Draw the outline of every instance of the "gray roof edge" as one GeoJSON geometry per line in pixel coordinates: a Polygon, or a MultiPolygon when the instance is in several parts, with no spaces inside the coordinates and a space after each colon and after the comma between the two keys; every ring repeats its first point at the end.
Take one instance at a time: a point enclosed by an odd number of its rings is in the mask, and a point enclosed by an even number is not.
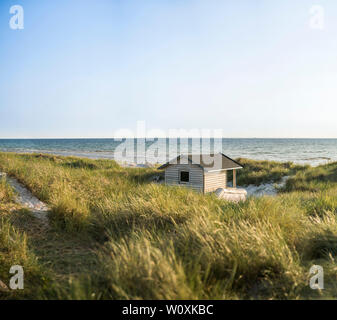
{"type": "Polygon", "coordinates": [[[242,168],[243,170],[244,166],[238,162],[227,156],[222,153],[220,153],[221,155],[228,159],[232,161],[236,164],[241,168],[242,168]]]}
{"type": "Polygon", "coordinates": [[[203,167],[199,164],[193,162],[188,156],[189,155],[180,154],[182,155],[180,155],[173,159],[167,162],[161,166],[156,169],[161,170],[167,168],[168,166],[178,164],[176,163],[170,163],[174,160],[179,161],[182,156],[187,156],[187,160],[193,164],[198,166],[202,168],[203,169],[205,168],[203,167]]]}
{"type": "MultiPolygon", "coordinates": [[[[217,154],[219,154],[228,159],[237,165],[238,167],[227,169],[220,169],[217,171],[223,171],[237,169],[243,169],[244,167],[243,165],[220,152],[217,154]]],[[[174,160],[178,161],[183,155],[180,155],[175,158],[169,161],[162,165],[163,166],[158,167],[158,170],[161,170],[166,168],[170,165],[173,165],[177,163],[171,163],[172,160],[174,160]]],[[[189,157],[189,155],[186,155],[189,162],[200,167],[205,171],[208,171],[200,164],[194,163],[189,157]]],[[[192,153],[191,155],[193,155],[192,153]]]]}

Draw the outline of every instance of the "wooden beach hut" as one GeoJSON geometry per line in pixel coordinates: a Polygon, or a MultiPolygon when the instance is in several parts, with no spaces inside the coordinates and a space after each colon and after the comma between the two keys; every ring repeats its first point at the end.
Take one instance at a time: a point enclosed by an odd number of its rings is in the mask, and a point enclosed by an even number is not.
{"type": "Polygon", "coordinates": [[[158,168],[160,170],[165,170],[165,183],[169,185],[182,185],[204,193],[213,192],[219,189],[227,189],[227,172],[231,170],[233,171],[233,188],[236,189],[236,171],[243,168],[243,166],[234,160],[221,153],[216,154],[181,155],[158,168]]]}

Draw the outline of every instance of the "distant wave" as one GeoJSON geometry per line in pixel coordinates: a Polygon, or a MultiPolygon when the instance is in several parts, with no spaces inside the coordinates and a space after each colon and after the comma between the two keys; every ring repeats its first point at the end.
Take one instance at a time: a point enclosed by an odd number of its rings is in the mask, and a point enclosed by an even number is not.
{"type": "Polygon", "coordinates": [[[304,161],[308,161],[323,160],[332,160],[331,158],[327,157],[310,157],[312,158],[308,158],[298,159],[304,161]]]}
{"type": "MultiPolygon", "coordinates": [[[[214,152],[220,151],[232,158],[248,158],[258,160],[271,160],[284,162],[289,161],[301,164],[309,164],[314,166],[327,163],[329,161],[337,161],[337,139],[222,139],[222,146],[218,145],[212,146],[218,149],[214,152]]],[[[133,152],[124,155],[119,147],[122,142],[111,139],[15,139],[0,139],[0,151],[10,152],[45,153],[60,155],[93,158],[116,159],[117,161],[121,158],[130,163],[134,162],[134,157],[133,152]]],[[[153,147],[148,154],[142,155],[146,157],[146,161],[153,163],[162,163],[167,161],[167,148],[164,147],[168,139],[158,139],[158,152],[154,153],[153,147]]],[[[172,144],[172,150],[179,147],[180,154],[189,148],[188,141],[182,140],[176,145],[172,144]]],[[[202,147],[206,150],[211,147],[209,140],[206,139],[202,147]]],[[[194,153],[198,152],[199,144],[190,146],[194,153]]],[[[126,143],[127,147],[133,149],[133,144],[126,143]]],[[[146,141],[146,148],[154,143],[146,141]]],[[[144,153],[143,149],[139,154],[144,153]]]]}

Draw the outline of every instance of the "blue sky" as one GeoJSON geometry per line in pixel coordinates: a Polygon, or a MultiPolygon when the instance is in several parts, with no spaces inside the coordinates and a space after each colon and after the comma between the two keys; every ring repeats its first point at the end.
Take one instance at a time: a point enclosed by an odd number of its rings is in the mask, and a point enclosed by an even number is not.
{"type": "Polygon", "coordinates": [[[18,0],[13,1],[1,0],[0,8],[0,138],[99,137],[112,137],[116,129],[127,128],[135,131],[137,121],[145,120],[148,129],[223,129],[224,137],[325,137],[337,138],[337,2],[333,0],[286,0],[282,1],[258,0],[235,0],[229,1],[199,0],[60,0],[56,1],[18,0]],[[9,29],[10,6],[20,4],[24,10],[24,30],[9,29]],[[324,30],[310,28],[310,7],[320,5],[325,9],[324,30]]]}

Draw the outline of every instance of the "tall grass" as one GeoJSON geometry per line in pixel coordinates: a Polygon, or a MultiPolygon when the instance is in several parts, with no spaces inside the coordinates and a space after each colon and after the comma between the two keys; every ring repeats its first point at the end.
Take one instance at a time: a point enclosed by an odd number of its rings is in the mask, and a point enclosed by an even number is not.
{"type": "Polygon", "coordinates": [[[151,176],[158,174],[157,169],[133,168],[123,168],[113,161],[105,160],[91,160],[40,155],[23,155],[0,153],[0,168],[21,181],[37,196],[48,203],[51,208],[50,218],[54,232],[84,239],[93,248],[95,263],[91,267],[83,254],[81,262],[88,265],[86,271],[75,276],[69,274],[67,285],[46,290],[38,297],[48,298],[52,297],[78,299],[255,299],[263,298],[276,299],[297,299],[329,297],[336,297],[334,257],[337,251],[337,241],[336,200],[337,190],[335,175],[337,164],[316,168],[297,166],[290,163],[282,164],[246,160],[241,182],[257,184],[268,181],[276,181],[286,175],[293,176],[279,195],[275,197],[250,198],[245,202],[236,204],[217,199],[214,195],[204,195],[183,188],[160,185],[151,182],[151,176]],[[321,264],[326,270],[327,291],[315,292],[308,287],[309,268],[314,264],[321,264]],[[307,182],[312,183],[314,189],[304,189],[307,182]]]}
{"type": "Polygon", "coordinates": [[[26,288],[25,290],[12,291],[4,292],[0,289],[0,299],[29,298],[37,295],[45,289],[48,281],[45,272],[38,263],[36,256],[30,251],[28,247],[26,234],[14,227],[10,217],[13,210],[18,210],[19,206],[13,203],[14,197],[14,192],[3,178],[0,182],[0,279],[2,283],[9,287],[10,278],[14,275],[9,273],[11,266],[16,265],[22,266],[24,270],[24,280],[26,288]]]}
{"type": "MultiPolygon", "coordinates": [[[[302,172],[310,167],[309,166],[297,165],[291,162],[284,162],[270,161],[260,160],[260,161],[241,158],[237,159],[237,161],[244,166],[238,173],[237,181],[239,185],[247,185],[251,184],[258,185],[265,183],[278,182],[284,177],[288,176],[293,175],[298,172],[302,172]]],[[[230,182],[232,178],[232,172],[230,170],[228,178],[230,182]]]]}

